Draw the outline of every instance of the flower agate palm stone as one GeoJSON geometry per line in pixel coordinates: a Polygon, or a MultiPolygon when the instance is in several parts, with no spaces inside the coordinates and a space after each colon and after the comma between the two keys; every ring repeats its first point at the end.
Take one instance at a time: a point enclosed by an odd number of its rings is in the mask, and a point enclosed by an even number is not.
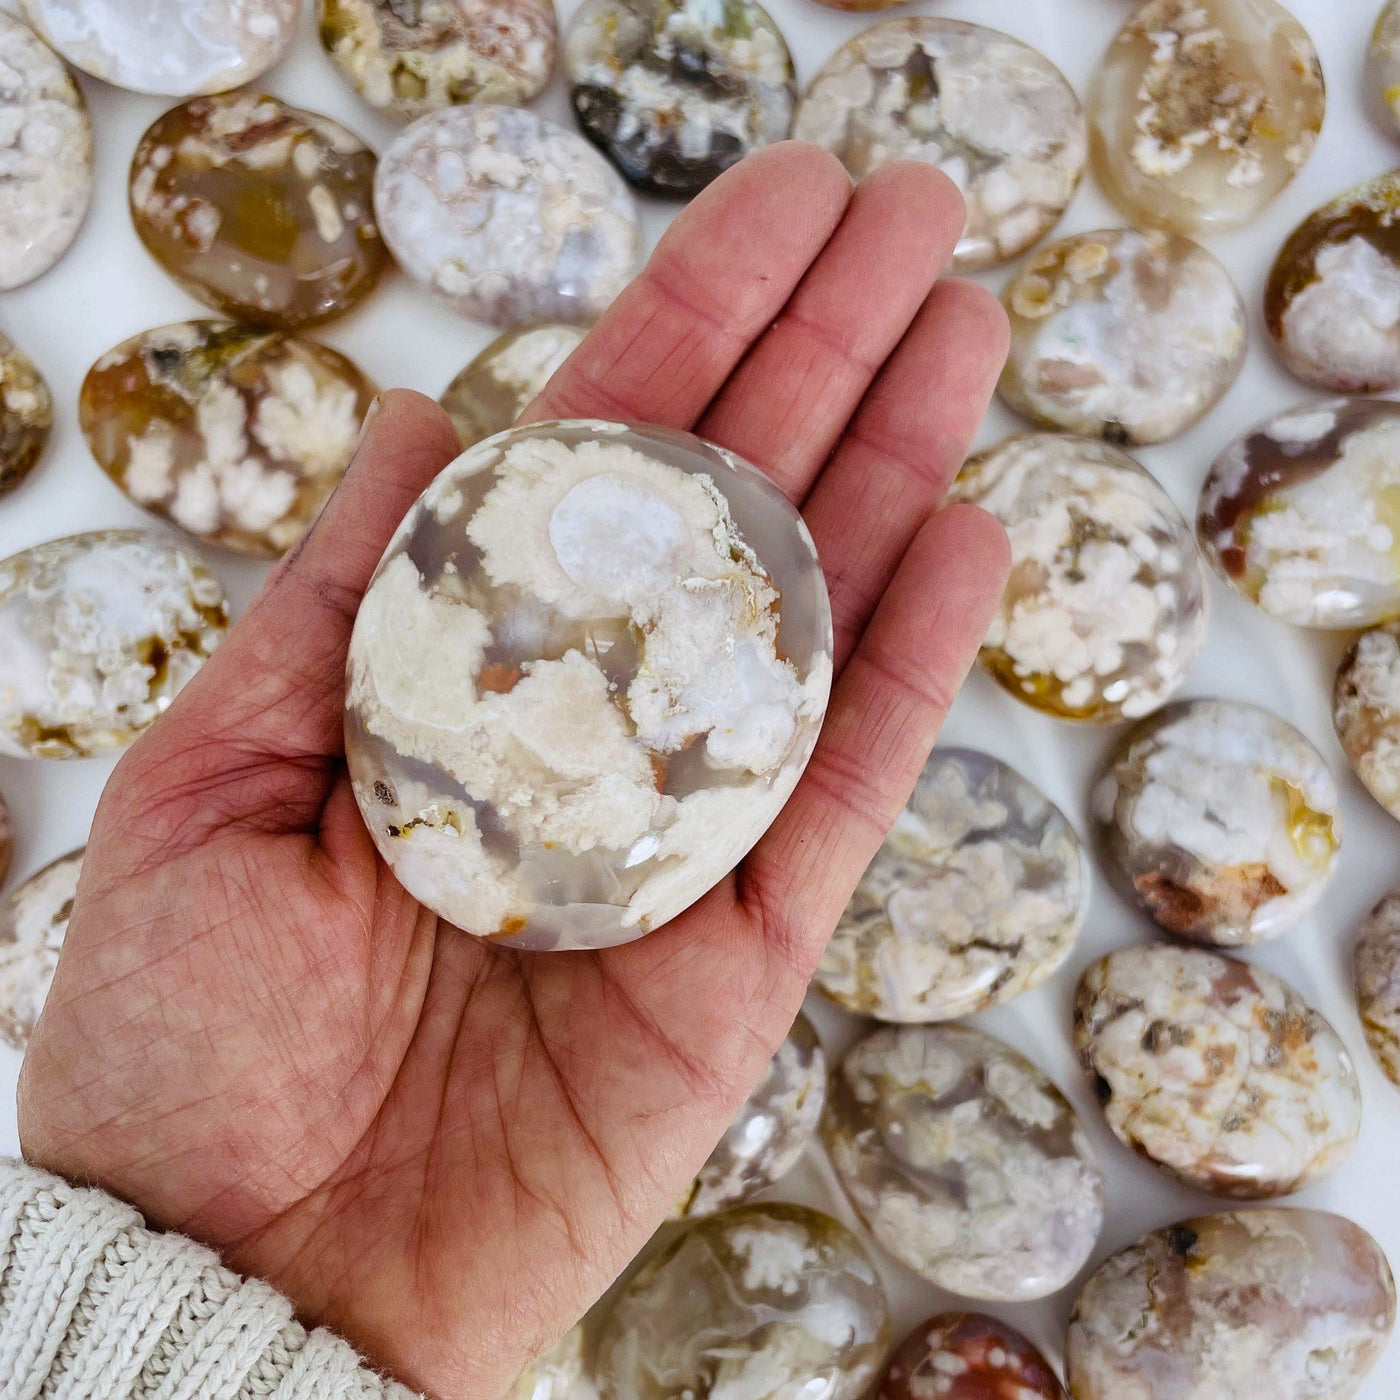
{"type": "Polygon", "coordinates": [[[966,1026],[883,1026],[852,1047],[832,1077],[822,1131],[833,1169],[855,1208],[884,1248],[928,1281],[965,1297],[1009,1301],[1043,1298],[1066,1285],[1086,1262],[1099,1236],[1104,1210],[1103,1177],[1073,1106],[1035,1066],[1001,1042],[966,1026]]]}
{"type": "Polygon", "coordinates": [[[587,1378],[585,1327],[580,1322],[552,1347],[534,1360],[521,1374],[505,1400],[593,1400],[596,1395],[587,1378]]]}
{"type": "Polygon", "coordinates": [[[357,304],[372,290],[389,260],[372,211],[375,156],[353,133],[330,119],[294,107],[265,94],[244,90],[229,95],[195,98],[166,112],[149,127],[138,145],[130,170],[129,203],[136,231],[155,260],[193,297],[226,315],[279,329],[293,329],[339,316],[357,304]]]}
{"type": "Polygon", "coordinates": [[[212,652],[227,626],[227,611],[220,582],[186,552],[138,530],[102,530],[49,541],[0,561],[0,754],[17,757],[72,758],[114,752],[133,742],[165,709],[212,652]]]}
{"type": "Polygon", "coordinates": [[[1354,972],[1358,1009],[1367,1043],[1378,1064],[1393,1083],[1400,1087],[1400,891],[1392,891],[1373,909],[1364,922],[1354,956],[1354,972]]]}
{"type": "Polygon", "coordinates": [[[1091,102],[1091,148],[1096,175],[1108,196],[1131,220],[1188,234],[1226,229],[1248,222],[1276,198],[1309,159],[1322,126],[1326,105],[1324,80],[1317,52],[1302,25],[1276,0],[1149,0],[1133,13],[1110,46],[1096,74],[1091,102]]]}
{"type": "Polygon", "coordinates": [[[1206,626],[1205,576],[1192,532],[1164,490],[1137,461],[1117,448],[1091,439],[1041,433],[1014,437],[968,460],[951,490],[955,499],[976,504],[996,516],[1007,529],[1012,555],[1012,572],[981,649],[982,664],[1007,691],[1030,706],[1065,719],[1100,722],[1139,717],[1161,706],[1184,682],[1204,642],[1206,626]]]}
{"type": "Polygon", "coordinates": [[[813,982],[822,992],[855,1013],[890,1022],[937,1022],[974,1014],[1038,986],[1065,961],[1078,935],[1088,898],[1088,866],[1081,843],[1064,815],[1027,780],[995,757],[969,750],[937,747],[928,760],[911,797],[860,882],[824,953],[813,982]]]}
{"type": "Polygon", "coordinates": [[[1350,1400],[1379,1359],[1395,1323],[1395,1283],[1381,1247],[1362,1228],[1340,1217],[1317,1211],[1265,1208],[1195,1218],[1156,1232],[1107,1259],[1087,1282],[1076,1304],[1066,1343],[1067,1384],[1072,1400],[1290,1400],[1350,1400]]]}
{"type": "Polygon", "coordinates": [[[85,852],[81,849],[55,860],[18,885],[0,904],[0,1041],[23,1053],[47,997],[65,937],[85,852]]]}
{"type": "Polygon", "coordinates": [[[797,109],[793,137],[823,146],[837,155],[855,180],[894,160],[913,159],[936,165],[961,188],[967,208],[967,225],[955,251],[954,266],[961,271],[980,270],[1012,259],[1044,236],[1059,220],[1079,184],[1087,158],[1087,129],[1081,104],[1060,71],[1039,52],[1002,32],[950,19],[919,16],[884,21],[860,33],[840,48],[811,82],[797,109]]]}
{"type": "Polygon", "coordinates": [[[1400,0],[1388,0],[1378,15],[1368,48],[1368,80],[1373,104],[1392,135],[1400,135],[1400,0]]]}
{"type": "Polygon", "coordinates": [[[11,491],[27,477],[42,453],[48,439],[53,419],[52,396],[46,382],[29,357],[0,332],[0,496],[11,491]]]}
{"type": "Polygon", "coordinates": [[[604,947],[638,938],[684,909],[738,863],[786,802],[815,744],[831,680],[831,619],[824,582],[807,529],[772,482],[731,454],[671,429],[576,421],[517,428],[471,448],[436,478],[397,531],[362,602],[349,648],[347,750],[356,797],[381,854],[410,893],[466,932],[528,949],[604,947]]]}
{"type": "Polygon", "coordinates": [[[808,1400],[858,1400],[876,1377],[890,1330],[886,1299],[876,1268],[859,1239],[835,1219],[799,1205],[750,1203],[694,1223],[643,1266],[615,1300],[597,1343],[597,1377],[603,1400],[769,1400],[800,1396],[808,1400]]]}
{"type": "Polygon", "coordinates": [[[1338,739],[1355,773],[1371,794],[1392,816],[1400,820],[1400,623],[1390,622],[1361,633],[1344,656],[1337,673],[1333,697],[1333,718],[1338,739]]]}
{"type": "Polygon", "coordinates": [[[947,1313],[929,1319],[913,1330],[893,1355],[878,1390],[878,1400],[1065,1400],[1065,1392],[1048,1362],[1028,1339],[995,1317],[974,1313],[947,1313]]]}
{"type": "Polygon", "coordinates": [[[83,381],[78,419],[95,458],[129,499],[206,541],[254,557],[276,557],[297,541],[317,515],[347,467],[374,388],[348,359],[327,347],[278,333],[213,321],[193,321],[148,331],[126,340],[98,360],[83,381]]]}

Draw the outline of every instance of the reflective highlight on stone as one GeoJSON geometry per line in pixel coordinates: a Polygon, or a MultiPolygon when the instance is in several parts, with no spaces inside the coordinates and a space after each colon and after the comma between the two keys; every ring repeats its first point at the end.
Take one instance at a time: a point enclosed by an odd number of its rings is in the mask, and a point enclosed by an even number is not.
{"type": "Polygon", "coordinates": [[[929,1319],[913,1330],[894,1354],[878,1391],[878,1400],[1065,1400],[1065,1393],[1049,1364],[1032,1343],[1010,1326],[988,1315],[973,1313],[946,1313],[929,1319]]]}
{"type": "Polygon", "coordinates": [[[1088,897],[1088,864],[1076,833],[1060,811],[1025,778],[992,756],[965,749],[935,748],[906,806],[858,886],[823,954],[813,985],[853,1012],[895,1022],[929,1022],[957,1019],[1008,1000],[1042,983],[1065,961],[1078,935],[1088,897]]]}
{"type": "Polygon", "coordinates": [[[641,936],[677,914],[737,864],[782,808],[813,749],[830,685],[832,633],[825,585],[809,535],[789,502],[768,479],[731,454],[672,430],[580,421],[519,427],[470,449],[437,477],[396,532],[360,607],[348,655],[347,752],[357,800],[381,853],[410,893],[467,932],[532,949],[611,946],[641,936]]]}
{"type": "Polygon", "coordinates": [[[27,477],[39,459],[47,442],[53,421],[53,401],[47,384],[29,357],[0,332],[0,496],[11,491],[27,477]]]}
{"type": "Polygon", "coordinates": [[[0,904],[0,1041],[23,1053],[48,994],[61,951],[85,852],[80,849],[56,860],[22,882],[0,904]]]}
{"type": "Polygon", "coordinates": [[[594,1392],[586,1379],[584,1325],[580,1322],[557,1343],[528,1366],[518,1379],[505,1400],[593,1400],[594,1392]]]}
{"type": "Polygon", "coordinates": [[[964,1297],[1016,1301],[1044,1297],[1067,1284],[1089,1258],[1103,1222],[1103,1177],[1073,1107],[1035,1066],[1000,1041],[964,1026],[879,1028],[852,1047],[832,1077],[822,1129],[832,1166],[860,1216],[887,1250],[926,1279],[964,1297]]]}
{"type": "Polygon", "coordinates": [[[1379,13],[1368,48],[1368,81],[1375,106],[1394,130],[1393,134],[1400,133],[1400,0],[1388,0],[1379,13]]]}
{"type": "Polygon", "coordinates": [[[856,180],[892,160],[913,159],[936,165],[961,188],[967,205],[967,227],[956,251],[955,267],[962,272],[986,268],[1011,259],[1045,236],[1061,217],[1076,189],[1087,159],[1086,123],[1079,101],[1058,68],[1036,50],[1002,32],[950,19],[921,16],[886,20],[859,33],[836,52],[810,84],[798,107],[792,135],[834,151],[856,180]]]}
{"type": "Polygon", "coordinates": [[[1393,816],[1400,820],[1400,623],[1391,622],[1361,634],[1343,658],[1338,671],[1333,696],[1333,718],[1338,738],[1357,776],[1375,798],[1393,816]]]}
{"type": "Polygon", "coordinates": [[[1371,911],[1363,925],[1354,956],[1354,972],[1359,1014],[1370,1050],[1385,1074],[1400,1087],[1400,891],[1392,891],[1371,911]]]}

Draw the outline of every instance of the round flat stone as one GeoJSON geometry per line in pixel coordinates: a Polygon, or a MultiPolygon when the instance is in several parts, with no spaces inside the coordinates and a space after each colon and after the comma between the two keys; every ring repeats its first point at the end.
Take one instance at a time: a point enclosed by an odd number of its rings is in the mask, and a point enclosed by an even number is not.
{"type": "Polygon", "coordinates": [[[406,122],[445,107],[473,101],[520,104],[536,96],[548,80],[556,49],[556,15],[551,0],[381,0],[317,0],[320,40],[340,73],[363,98],[389,116],[406,122]]]}
{"type": "Polygon", "coordinates": [[[1091,147],[1095,173],[1106,194],[1133,221],[1189,234],[1218,231],[1247,223],[1277,197],[1309,159],[1322,126],[1326,105],[1324,79],[1315,46],[1301,24],[1276,0],[1148,0],[1131,14],[1097,69],[1090,101],[1091,147]]]}
{"type": "Polygon", "coordinates": [[[1108,721],[1141,716],[1159,707],[1182,685],[1204,642],[1206,623],[1205,576],[1190,528],[1160,485],[1128,454],[1095,440],[1048,434],[1016,436],[968,460],[952,489],[954,499],[974,503],[996,516],[1007,529],[1012,555],[1011,575],[980,652],[983,665],[1006,690],[1030,706],[1069,720],[1108,721]]]}
{"type": "Polygon", "coordinates": [[[1131,729],[1115,746],[1092,796],[1092,811],[1112,873],[1160,925],[1183,938],[1220,947],[1251,945],[1280,935],[1315,906],[1334,874],[1340,843],[1338,793],[1328,766],[1311,742],[1292,725],[1256,706],[1220,698],[1180,701],[1131,729]]]}
{"type": "Polygon", "coordinates": [[[954,268],[964,272],[989,267],[1017,256],[1049,232],[1062,215],[1079,183],[1087,158],[1086,122],[1079,101],[1059,70],[1039,52],[999,31],[954,20],[921,16],[882,21],[849,39],[814,77],[798,107],[792,135],[835,152],[855,180],[894,160],[913,159],[936,165],[961,188],[967,207],[967,226],[955,252],[954,268]]]}
{"type": "Polygon", "coordinates": [[[83,96],[62,62],[24,24],[0,12],[0,292],[32,281],[56,262],[72,243],[84,218],[90,198],[93,167],[93,145],[90,121],[83,96]]]}
{"type": "Polygon", "coordinates": [[[935,1285],[970,1298],[1016,1301],[1045,1297],[1068,1284],[1094,1249],[1103,1220],[1104,1190],[1100,1169],[1072,1105],[1034,1065],[998,1040],[965,1026],[882,1027],[855,1044],[833,1074],[822,1129],[832,1166],[859,1215],[886,1250],[935,1285]]]}
{"type": "Polygon", "coordinates": [[[878,1390],[878,1400],[1065,1400],[1065,1394],[1052,1368],[1033,1344],[1013,1328],[989,1315],[973,1313],[947,1313],[930,1318],[912,1331],[892,1357],[878,1390]]]}
{"type": "Polygon", "coordinates": [[[1313,1211],[1266,1208],[1195,1218],[1154,1233],[1106,1260],[1088,1281],[1076,1304],[1066,1343],[1067,1385],[1074,1400],[1237,1400],[1252,1395],[1274,1400],[1350,1400],[1380,1357],[1395,1321],[1395,1283],[1382,1250],[1364,1230],[1339,1216],[1313,1211]]]}
{"type": "Polygon", "coordinates": [[[1400,133],[1400,0],[1388,0],[1379,13],[1369,44],[1367,77],[1369,92],[1373,107],[1392,134],[1400,133]]]}
{"type": "Polygon", "coordinates": [[[1393,816],[1400,820],[1400,623],[1391,622],[1362,633],[1346,653],[1338,669],[1333,696],[1333,717],[1337,736],[1357,776],[1375,798],[1393,816]]]}
{"type": "Polygon", "coordinates": [[[0,1041],[23,1053],[48,994],[64,940],[85,852],[81,849],[53,861],[17,886],[0,904],[0,1041]]]}
{"type": "Polygon", "coordinates": [[[167,111],[148,128],[136,150],[130,171],[129,201],[136,232],[157,262],[193,297],[220,312],[262,325],[289,330],[344,314],[372,290],[389,259],[374,222],[372,199],[375,156],[354,134],[333,121],[256,92],[244,91],[221,96],[196,98],[167,111]]]}
{"type": "Polygon", "coordinates": [[[824,952],[813,985],[852,1012],[891,1022],[937,1022],[974,1014],[1038,986],[1065,961],[1078,935],[1088,897],[1088,865],[1079,839],[1062,813],[1020,774],[990,755],[962,749],[934,749],[906,806],[860,882],[824,952]]]}
{"type": "Polygon", "coordinates": [[[1127,445],[1161,442],[1180,434],[1204,416],[1233,384],[1243,364],[1248,340],[1245,307],[1227,271],[1209,252],[1182,236],[1156,231],[1111,230],[1076,235],[1050,244],[1032,257],[1002,293],[1012,330],[1009,358],[998,390],[1011,409],[1044,426],[1127,445]]]}
{"type": "Polygon", "coordinates": [[[27,477],[41,455],[49,436],[53,419],[53,402],[47,384],[29,357],[0,332],[0,496],[11,491],[27,477]]]}
{"type": "Polygon", "coordinates": [[[1367,1042],[1376,1060],[1391,1081],[1400,1087],[1400,891],[1393,891],[1378,903],[1364,922],[1354,956],[1354,972],[1358,1009],[1367,1042]]]}
{"type": "Polygon", "coordinates": [[[361,604],[349,650],[346,749],[357,799],[380,852],[409,892],[466,932],[531,949],[611,946],[639,937],[680,912],[735,866],[772,821],[792,791],[816,742],[831,678],[831,620],[824,579],[801,518],[770,480],[732,454],[672,430],[581,421],[516,428],[471,448],[440,474],[398,528],[361,604]]]}
{"type": "Polygon", "coordinates": [[[505,1400],[581,1400],[596,1393],[592,1391],[586,1378],[585,1329],[582,1322],[573,1328],[557,1343],[528,1366],[518,1379],[505,1400]]]}
{"type": "Polygon", "coordinates": [[[529,112],[498,105],[450,108],[419,119],[401,133],[383,155],[375,181],[375,207],[385,239],[401,267],[418,282],[448,299],[464,314],[504,327],[552,320],[587,324],[596,319],[633,275],[639,254],[640,232],[636,207],[624,181],[585,140],[529,112]]]}
{"type": "Polygon", "coordinates": [[[103,0],[19,0],[28,18],[42,37],[73,65],[111,84],[134,91],[180,97],[225,91],[255,79],[278,59],[293,37],[300,0],[103,0]]]}

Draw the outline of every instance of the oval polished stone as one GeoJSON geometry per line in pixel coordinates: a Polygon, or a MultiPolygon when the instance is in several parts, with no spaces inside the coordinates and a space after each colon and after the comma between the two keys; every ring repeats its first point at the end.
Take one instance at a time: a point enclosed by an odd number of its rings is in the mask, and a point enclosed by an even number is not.
{"type": "Polygon", "coordinates": [[[856,1043],[833,1074],[822,1129],[832,1166],[858,1213],[884,1248],[921,1276],[950,1291],[972,1298],[1017,1301],[1044,1297],[1069,1283],[1093,1251],[1104,1218],[1103,1176],[1072,1105],[1035,1066],[1000,1041],[965,1026],[935,1027],[883,1027],[856,1043]]]}
{"type": "Polygon", "coordinates": [[[1080,841],[1065,816],[1026,779],[996,758],[969,750],[939,747],[930,756],[910,798],[858,886],[826,948],[812,984],[852,1012],[894,1022],[933,1022],[960,1018],[1008,1000],[1042,983],[1065,961],[1078,936],[1088,899],[1088,866],[1080,841]]]}
{"type": "Polygon", "coordinates": [[[457,374],[438,399],[453,421],[464,449],[513,426],[521,414],[587,334],[586,329],[557,323],[504,332],[457,374]]]}
{"type": "Polygon", "coordinates": [[[126,340],[98,360],[83,380],[78,419],[95,459],[131,500],[204,540],[252,557],[276,557],[297,541],[317,515],[346,470],[375,388],[348,359],[328,347],[284,335],[215,321],[193,321],[147,331],[126,340]]]}
{"type": "Polygon", "coordinates": [[[27,477],[39,459],[47,442],[53,422],[53,402],[47,383],[27,355],[0,332],[0,496],[11,491],[27,477]]]}
{"type": "Polygon", "coordinates": [[[1197,528],[1204,549],[1227,584],[1271,615],[1299,626],[1351,629],[1400,614],[1400,404],[1382,400],[1353,399],[1305,405],[1274,416],[1228,446],[1217,459],[1202,488],[1197,528]]]}
{"type": "Polygon", "coordinates": [[[664,1247],[623,1288],[604,1323],[597,1347],[597,1377],[603,1400],[735,1400],[739,1397],[801,1396],[805,1400],[858,1400],[875,1377],[888,1337],[888,1307],[876,1268],[859,1240],[835,1219],[796,1204],[749,1204],[700,1220],[664,1247]]]}
{"type": "Polygon", "coordinates": [[[1396,1300],[1391,1270],[1378,1244],[1360,1227],[1338,1216],[1314,1211],[1269,1208],[1199,1217],[1156,1232],[1107,1259],[1087,1283],[1076,1305],[1066,1344],[1067,1384],[1073,1400],[1288,1400],[1350,1400],[1381,1355],[1394,1324],[1396,1300]]]}
{"type": "Polygon", "coordinates": [[[992,1316],[974,1313],[948,1313],[933,1317],[914,1329],[893,1355],[878,1391],[878,1400],[1065,1400],[1065,1394],[1053,1370],[1034,1345],[1014,1329],[992,1316]]]}
{"type": "Polygon", "coordinates": [[[1387,0],[1377,18],[1368,47],[1368,85],[1373,107],[1393,134],[1400,133],[1400,0],[1387,0]]]}
{"type": "Polygon", "coordinates": [[[1247,345],[1247,320],[1243,302],[1226,269],[1206,250],[1182,236],[1156,231],[1112,230],[1081,234],[1059,240],[1036,253],[1002,292],[1012,329],[1008,362],[999,383],[999,394],[1013,410],[1044,426],[1124,444],[1151,444],[1171,439],[1199,421],[1232,386],[1243,364],[1247,345]]]}
{"type": "Polygon", "coordinates": [[[1400,623],[1391,622],[1362,633],[1344,656],[1337,673],[1333,696],[1333,718],[1337,736],[1356,774],[1377,801],[1394,817],[1400,820],[1400,623]]]}
{"type": "Polygon", "coordinates": [[[220,582],[188,553],[138,530],[101,530],[45,542],[0,561],[0,753],[16,757],[71,758],[114,752],[133,742],[161,713],[212,652],[227,626],[227,610],[220,582]]]}
{"type": "Polygon", "coordinates": [[[1302,25],[1276,0],[1148,0],[1131,14],[1097,69],[1090,105],[1093,169],[1105,193],[1133,221],[1192,235],[1235,227],[1255,217],[1281,193],[1311,156],[1326,110],[1325,84],[1316,49],[1302,25]]]}
{"type": "Polygon", "coordinates": [[[0,1041],[23,1053],[48,994],[64,940],[85,852],[80,849],[51,862],[17,886],[0,904],[0,1041]]]}
{"type": "Polygon", "coordinates": [[[790,795],[816,742],[831,679],[832,631],[825,584],[810,536],[790,503],[769,479],[732,454],[671,429],[576,421],[520,427],[481,443],[440,473],[398,528],[359,608],[348,661],[347,754],[356,796],[379,851],[411,894],[469,933],[530,950],[602,947],[630,941],[668,921],[730,871],[764,832],[790,795]]]}
{"type": "Polygon", "coordinates": [[[1070,720],[1105,721],[1139,717],[1157,708],[1182,686],[1203,644],[1206,630],[1205,576],[1191,530],[1161,486],[1136,460],[1114,447],[1093,440],[1048,434],[1013,437],[968,460],[951,489],[952,499],[973,503],[995,515],[1007,529],[1012,554],[1012,572],[979,654],[983,665],[1008,692],[1036,709],[1070,720]]]}
{"type": "Polygon", "coordinates": [[[1288,984],[1267,971],[1209,951],[1158,944],[1123,949],[1090,965],[1080,981],[1074,1008],[1074,1043],[1116,1136],[1143,1157],[1206,1191],[1239,1199],[1263,1199],[1291,1193],[1337,1169],[1351,1152],[1360,1128],[1361,1097],[1354,1063],[1334,1029],[1288,984]]]}
{"type": "Polygon", "coordinates": [[[1280,935],[1315,906],[1335,872],[1340,841],[1338,791],[1325,761],[1307,738],[1281,718],[1252,705],[1220,698],[1180,701],[1126,733],[1113,749],[1092,797],[1092,811],[1112,870],[1126,890],[1163,928],[1191,941],[1223,947],[1251,945],[1280,935]]]}
{"type": "Polygon", "coordinates": [[[967,225],[955,252],[954,265],[959,272],[983,269],[1012,259],[1043,237],[1058,222],[1078,186],[1087,158],[1087,128],[1080,103],[1058,68],[1035,49],[999,31],[950,19],[920,16],[882,21],[845,43],[812,80],[798,107],[792,135],[832,150],[856,180],[893,160],[914,159],[936,165],[961,188],[967,207],[967,225]]]}
{"type": "Polygon", "coordinates": [[[32,281],[56,262],[72,243],[83,221],[90,199],[93,168],[92,130],[85,100],[65,66],[25,25],[0,12],[0,292],[32,281]]]}
{"type": "Polygon", "coordinates": [[[242,91],[222,96],[197,98],[167,111],[148,128],[137,148],[130,171],[129,201],[136,232],[157,262],[194,298],[232,317],[287,330],[346,313],[373,289],[389,259],[373,219],[372,196],[375,156],[354,134],[333,121],[256,92],[242,91]]]}
{"type": "Polygon", "coordinates": [[[1369,1048],[1384,1072],[1396,1085],[1400,1087],[1400,891],[1393,891],[1378,903],[1364,922],[1354,955],[1354,974],[1359,1013],[1369,1048]]]}
{"type": "Polygon", "coordinates": [[[551,0],[415,0],[317,0],[320,40],[338,70],[363,98],[390,117],[406,122],[446,106],[473,101],[519,104],[537,95],[548,80],[556,49],[556,17],[551,0]]]}
{"type": "Polygon", "coordinates": [[[570,1330],[561,1340],[531,1363],[521,1375],[505,1400],[589,1400],[596,1395],[586,1378],[585,1329],[581,1322],[570,1330]]]}

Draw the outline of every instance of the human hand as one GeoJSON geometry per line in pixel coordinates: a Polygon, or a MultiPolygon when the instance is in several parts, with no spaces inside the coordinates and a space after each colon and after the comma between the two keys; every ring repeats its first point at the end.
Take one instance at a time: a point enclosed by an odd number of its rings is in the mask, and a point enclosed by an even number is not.
{"type": "Polygon", "coordinates": [[[522,954],[465,936],[411,899],[376,855],[346,778],[342,734],[345,652],[359,598],[398,520],[458,447],[445,414],[418,394],[386,393],[340,490],[200,674],[114,771],[95,819],[63,958],[20,1076],[20,1139],[31,1162],[108,1189],[284,1291],[306,1319],[331,1326],[407,1383],[449,1400],[496,1396],[603,1291],[678,1199],[790,1027],[816,961],[857,881],[907,796],[983,635],[1008,567],[1001,528],[975,508],[937,508],[979,422],[1006,351],[1001,307],[975,284],[936,280],[962,228],[962,205],[951,183],[928,166],[889,166],[853,191],[835,159],[791,143],[749,157],[679,215],[650,261],[526,415],[628,419],[692,429],[763,467],[804,511],[832,590],[837,677],[824,730],[806,775],[773,827],[733,874],[668,926],[633,944],[596,953],[522,954]]]}

